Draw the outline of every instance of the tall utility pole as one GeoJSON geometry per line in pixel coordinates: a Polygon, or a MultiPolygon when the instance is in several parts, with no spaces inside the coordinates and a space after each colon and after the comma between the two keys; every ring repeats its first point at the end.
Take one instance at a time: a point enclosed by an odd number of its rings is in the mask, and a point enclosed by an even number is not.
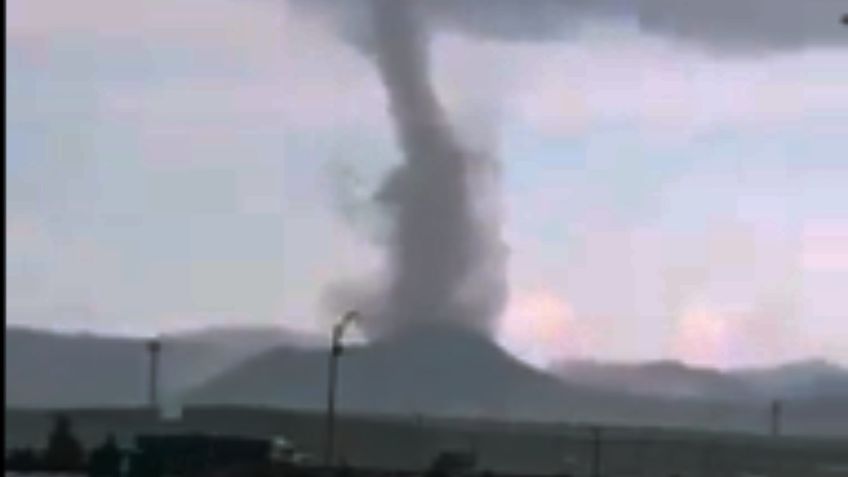
{"type": "Polygon", "coordinates": [[[601,428],[596,426],[591,429],[592,437],[592,477],[601,477],[601,428]]]}
{"type": "Polygon", "coordinates": [[[781,432],[782,416],[782,404],[780,400],[774,400],[771,404],[770,415],[771,431],[771,435],[775,437],[779,436],[781,432]]]}
{"type": "Polygon", "coordinates": [[[149,393],[149,404],[152,410],[157,408],[158,402],[158,378],[159,356],[161,349],[161,341],[157,338],[153,338],[147,342],[147,349],[150,355],[149,366],[149,383],[148,387],[149,393]]]}
{"type": "Polygon", "coordinates": [[[335,450],[335,423],[336,385],[337,379],[338,359],[343,350],[342,339],[344,332],[351,322],[358,318],[358,313],[354,311],[350,311],[344,315],[340,321],[333,328],[331,338],[331,346],[329,356],[327,405],[325,455],[325,464],[328,468],[333,466],[335,458],[334,454],[335,450]]]}

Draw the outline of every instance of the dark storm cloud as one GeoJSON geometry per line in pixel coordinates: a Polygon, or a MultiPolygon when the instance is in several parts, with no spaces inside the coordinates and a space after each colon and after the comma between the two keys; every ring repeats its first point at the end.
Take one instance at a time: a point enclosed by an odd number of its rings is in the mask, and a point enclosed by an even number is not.
{"type": "MultiPolygon", "coordinates": [[[[622,22],[637,26],[643,33],[658,35],[718,53],[745,54],[792,50],[806,47],[848,45],[848,32],[840,20],[848,9],[848,1],[842,0],[419,0],[413,0],[433,27],[460,31],[471,35],[507,41],[552,41],[567,38],[577,25],[589,21],[622,22]]],[[[369,4],[368,0],[289,0],[295,7],[322,12],[337,20],[344,35],[359,42],[369,42],[367,14],[369,4]]]]}

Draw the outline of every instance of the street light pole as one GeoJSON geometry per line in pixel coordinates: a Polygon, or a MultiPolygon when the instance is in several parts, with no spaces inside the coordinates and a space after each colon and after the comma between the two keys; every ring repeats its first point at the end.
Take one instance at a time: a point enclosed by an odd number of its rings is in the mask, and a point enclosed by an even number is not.
{"type": "Polygon", "coordinates": [[[155,409],[158,403],[158,378],[159,356],[161,348],[161,341],[157,338],[153,338],[147,342],[147,348],[150,355],[149,384],[149,402],[151,409],[155,409]]]}
{"type": "Polygon", "coordinates": [[[358,313],[354,311],[350,311],[343,316],[340,322],[334,325],[332,332],[328,366],[328,385],[326,427],[325,458],[325,464],[328,468],[334,465],[335,435],[336,389],[338,366],[338,359],[343,350],[342,339],[344,332],[351,322],[358,318],[358,313]]]}
{"type": "Polygon", "coordinates": [[[592,468],[591,477],[601,477],[601,430],[599,426],[594,426],[591,428],[592,442],[592,458],[591,462],[592,468]]]}
{"type": "Polygon", "coordinates": [[[782,414],[782,402],[779,400],[774,400],[771,405],[770,419],[771,423],[771,433],[772,437],[777,437],[781,434],[782,414]]]}
{"type": "Polygon", "coordinates": [[[327,467],[332,466],[334,458],[335,424],[335,400],[337,376],[337,363],[341,348],[336,341],[336,334],[334,331],[329,358],[327,407],[325,445],[325,463],[327,467]]]}

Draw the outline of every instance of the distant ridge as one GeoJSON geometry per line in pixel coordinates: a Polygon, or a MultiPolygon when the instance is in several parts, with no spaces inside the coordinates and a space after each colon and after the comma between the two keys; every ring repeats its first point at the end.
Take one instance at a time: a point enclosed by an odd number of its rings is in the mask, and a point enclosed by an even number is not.
{"type": "MultiPolygon", "coordinates": [[[[340,398],[344,401],[345,408],[353,412],[382,412],[411,414],[439,409],[449,414],[498,414],[510,411],[521,413],[524,404],[530,403],[550,412],[559,407],[556,401],[565,386],[554,377],[525,366],[485,338],[474,333],[436,327],[423,327],[389,340],[382,340],[370,345],[349,348],[342,359],[341,368],[340,398]],[[533,395],[531,400],[521,398],[533,395]]],[[[325,397],[327,355],[325,350],[295,350],[285,347],[278,347],[250,360],[193,390],[186,399],[192,403],[243,403],[289,407],[303,409],[323,407],[325,397]]]]}
{"type": "MultiPolygon", "coordinates": [[[[768,402],[775,397],[787,400],[787,427],[799,433],[848,435],[848,405],[845,369],[822,361],[806,361],[773,368],[724,372],[690,367],[671,361],[636,364],[577,362],[564,363],[553,373],[544,373],[522,363],[481,335],[433,327],[415,330],[368,345],[351,345],[342,358],[339,399],[341,413],[417,415],[564,422],[590,422],[642,426],[664,426],[762,432],[768,402]]],[[[303,341],[298,333],[269,329],[217,328],[165,336],[163,394],[193,404],[253,406],[321,411],[325,403],[327,352],[322,336],[303,341]]],[[[9,327],[6,338],[6,408],[109,407],[139,406],[147,395],[147,359],[142,340],[82,334],[65,334],[9,327]]]]}
{"type": "Polygon", "coordinates": [[[719,371],[714,369],[690,366],[676,361],[662,361],[628,364],[615,364],[581,360],[575,360],[557,364],[552,371],[567,382],[588,385],[645,396],[661,396],[681,398],[694,398],[729,401],[785,398],[848,397],[848,371],[835,364],[822,360],[806,360],[768,368],[719,371]]]}
{"type": "MultiPolygon", "coordinates": [[[[6,407],[135,406],[144,403],[147,395],[148,358],[144,345],[145,339],[102,335],[85,332],[67,333],[12,326],[6,328],[5,367],[6,407]]],[[[317,338],[310,341],[302,334],[269,327],[260,329],[234,327],[167,334],[163,336],[161,388],[164,395],[180,394],[243,360],[279,345],[307,347],[317,345],[317,338]]]]}
{"type": "MultiPolygon", "coordinates": [[[[726,399],[691,394],[686,396],[663,395],[666,383],[654,383],[657,388],[653,394],[641,394],[600,383],[564,379],[526,366],[486,339],[475,334],[442,328],[422,328],[397,337],[349,349],[342,359],[339,398],[340,412],[456,417],[467,416],[503,419],[563,422],[593,422],[617,425],[682,427],[761,432],[768,401],[749,394],[734,397],[731,392],[740,383],[717,372],[700,371],[704,375],[727,387],[726,399]]],[[[294,350],[280,346],[245,362],[191,390],[184,400],[191,405],[240,405],[320,411],[324,405],[326,389],[327,352],[318,350],[294,350]]],[[[793,402],[794,429],[815,433],[838,433],[841,425],[848,425],[848,407],[843,407],[839,399],[824,398],[793,402]]],[[[684,366],[673,363],[654,363],[659,378],[687,371],[684,366]]]]}

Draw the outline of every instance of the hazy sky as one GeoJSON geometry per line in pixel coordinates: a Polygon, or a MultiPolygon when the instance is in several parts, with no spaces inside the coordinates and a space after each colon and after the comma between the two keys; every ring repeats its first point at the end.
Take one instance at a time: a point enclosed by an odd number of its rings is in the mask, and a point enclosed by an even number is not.
{"type": "MultiPolygon", "coordinates": [[[[444,29],[432,42],[435,82],[465,140],[492,149],[501,161],[505,234],[510,247],[510,304],[497,332],[503,345],[539,365],[569,355],[623,360],[677,357],[696,364],[739,366],[815,356],[848,362],[848,26],[839,36],[839,16],[812,19],[812,13],[848,10],[848,0],[806,0],[821,7],[799,21],[806,29],[820,25],[826,36],[776,20],[798,18],[797,8],[781,11],[781,1],[742,12],[765,12],[762,38],[744,36],[749,25],[723,31],[686,16],[697,0],[681,0],[664,23],[594,15],[561,26],[554,40],[513,42],[501,36],[465,35],[462,29],[444,29]]],[[[228,0],[8,0],[7,5],[7,320],[12,324],[138,334],[215,324],[281,324],[310,330],[325,328],[336,309],[326,298],[328,287],[354,282],[368,286],[381,268],[381,218],[368,201],[383,173],[399,160],[382,88],[370,61],[338,38],[334,24],[318,13],[302,14],[280,1],[228,0]]],[[[693,7],[691,16],[740,23],[693,7]]]]}

